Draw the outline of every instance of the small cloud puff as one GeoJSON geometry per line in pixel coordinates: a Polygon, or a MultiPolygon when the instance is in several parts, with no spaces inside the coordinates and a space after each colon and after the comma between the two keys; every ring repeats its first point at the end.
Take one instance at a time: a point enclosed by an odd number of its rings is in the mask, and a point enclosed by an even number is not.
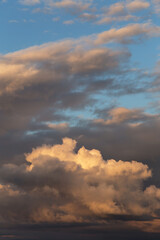
{"type": "Polygon", "coordinates": [[[69,124],[64,122],[65,123],[56,123],[58,124],[48,123],[47,125],[49,128],[59,131],[65,132],[69,130],[69,124]]]}
{"type": "Polygon", "coordinates": [[[63,24],[67,25],[71,25],[74,24],[74,21],[72,20],[67,20],[63,22],[63,24]]]}

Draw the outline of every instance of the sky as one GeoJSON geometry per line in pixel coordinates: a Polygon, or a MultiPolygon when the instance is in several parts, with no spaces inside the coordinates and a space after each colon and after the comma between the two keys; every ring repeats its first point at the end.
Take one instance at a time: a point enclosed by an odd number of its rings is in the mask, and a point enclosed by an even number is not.
{"type": "Polygon", "coordinates": [[[68,240],[95,240],[99,239],[120,240],[160,240],[160,145],[159,141],[160,131],[160,39],[160,0],[27,0],[0,0],[0,143],[0,238],[6,240],[68,240]]]}

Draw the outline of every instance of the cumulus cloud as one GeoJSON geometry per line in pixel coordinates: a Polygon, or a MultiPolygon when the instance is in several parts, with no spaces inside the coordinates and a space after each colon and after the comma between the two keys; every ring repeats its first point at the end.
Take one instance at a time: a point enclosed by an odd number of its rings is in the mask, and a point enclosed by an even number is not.
{"type": "Polygon", "coordinates": [[[31,153],[26,154],[26,160],[30,165],[19,165],[7,164],[3,165],[0,171],[0,179],[2,184],[0,186],[0,222],[28,222],[32,223],[49,222],[53,223],[60,222],[100,222],[105,220],[109,220],[109,215],[118,216],[138,216],[140,217],[147,216],[155,218],[159,216],[158,210],[160,206],[160,190],[154,186],[149,186],[143,190],[143,181],[151,177],[151,172],[147,165],[134,161],[130,162],[119,160],[120,161],[110,160],[104,160],[100,152],[96,149],[88,150],[84,147],[80,148],[77,153],[74,150],[76,146],[76,141],[69,138],[64,138],[62,144],[53,146],[45,145],[33,149],[31,153]],[[5,205],[6,200],[8,203],[6,208],[5,205]]]}

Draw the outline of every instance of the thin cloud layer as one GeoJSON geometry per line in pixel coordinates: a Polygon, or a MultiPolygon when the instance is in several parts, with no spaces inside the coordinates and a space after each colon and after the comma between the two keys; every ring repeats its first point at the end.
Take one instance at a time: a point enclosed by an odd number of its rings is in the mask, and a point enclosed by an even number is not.
{"type": "Polygon", "coordinates": [[[158,13],[159,5],[158,1],[155,0],[151,1],[138,0],[130,1],[120,1],[122,2],[117,1],[113,4],[109,2],[102,2],[103,7],[99,8],[99,3],[97,0],[91,1],[93,0],[55,0],[57,1],[51,0],[37,0],[33,1],[29,0],[20,0],[19,3],[23,5],[30,6],[38,6],[38,8],[34,10],[34,12],[41,11],[46,13],[50,13],[54,10],[65,10],[70,14],[68,15],[74,16],[77,20],[88,21],[92,21],[99,24],[108,24],[112,22],[128,21],[131,22],[136,21],[136,22],[140,21],[142,17],[139,17],[139,12],[143,12],[144,16],[150,20],[150,16],[148,14],[152,8],[151,14],[158,13]]]}
{"type": "Polygon", "coordinates": [[[127,4],[128,11],[129,9],[131,12],[140,11],[140,10],[149,8],[150,4],[148,1],[144,1],[134,0],[136,1],[132,1],[127,4]]]}
{"type": "Polygon", "coordinates": [[[107,125],[114,124],[126,123],[126,122],[130,124],[130,126],[138,126],[143,122],[147,120],[154,119],[158,119],[159,115],[158,114],[156,115],[144,113],[141,109],[130,109],[132,110],[122,107],[118,107],[120,108],[115,108],[110,110],[108,113],[108,118],[106,121],[103,119],[98,119],[94,120],[95,123],[99,123],[107,125]]]}
{"type": "Polygon", "coordinates": [[[19,0],[20,3],[26,5],[35,5],[40,3],[42,1],[38,0],[19,0]]]}
{"type": "Polygon", "coordinates": [[[148,9],[150,5],[149,2],[141,1],[120,1],[122,2],[117,2],[105,8],[105,11],[99,16],[99,20],[96,22],[99,24],[108,24],[112,22],[129,21],[137,22],[140,20],[139,16],[135,15],[133,15],[133,13],[137,13],[139,11],[148,9]]]}
{"type": "Polygon", "coordinates": [[[154,36],[158,36],[160,33],[160,28],[157,26],[151,26],[150,24],[146,23],[144,24],[132,24],[119,29],[116,29],[112,28],[112,29],[99,34],[96,40],[96,43],[99,44],[104,44],[109,42],[113,42],[128,43],[134,41],[134,37],[144,38],[154,36]]]}

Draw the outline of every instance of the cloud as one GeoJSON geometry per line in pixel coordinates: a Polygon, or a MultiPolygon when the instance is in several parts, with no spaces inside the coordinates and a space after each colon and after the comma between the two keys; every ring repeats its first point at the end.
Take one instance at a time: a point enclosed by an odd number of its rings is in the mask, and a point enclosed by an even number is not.
{"type": "Polygon", "coordinates": [[[1,69],[0,74],[1,79],[0,84],[1,85],[0,96],[4,93],[12,93],[18,90],[21,90],[25,87],[42,83],[54,82],[55,84],[68,78],[73,78],[74,75],[83,75],[88,74],[92,75],[101,72],[106,72],[118,67],[118,60],[119,56],[128,55],[124,52],[111,50],[107,48],[94,48],[93,41],[87,40],[91,43],[90,48],[84,46],[88,45],[87,41],[81,42],[72,40],[68,40],[56,43],[45,44],[41,46],[37,46],[5,55],[1,57],[0,62],[1,69]],[[112,61],[109,60],[112,58],[112,61]]]}
{"type": "Polygon", "coordinates": [[[64,8],[68,9],[66,8],[71,8],[79,11],[83,11],[87,9],[89,9],[87,8],[91,5],[89,4],[93,1],[80,0],[76,1],[70,0],[62,0],[60,1],[46,1],[46,3],[51,7],[64,8]]]}
{"type": "Polygon", "coordinates": [[[51,14],[53,9],[56,9],[65,10],[73,16],[74,15],[78,17],[81,14],[83,17],[83,12],[87,10],[88,11],[90,11],[91,10],[92,0],[55,0],[19,0],[19,3],[24,5],[33,6],[38,4],[41,5],[41,6],[33,10],[34,13],[38,12],[42,12],[51,14]],[[43,6],[45,7],[42,7],[43,6]]]}
{"type": "MultiPolygon", "coordinates": [[[[134,1],[125,1],[119,2],[117,1],[113,4],[108,5],[104,4],[102,8],[98,10],[98,6],[96,2],[97,1],[87,0],[55,0],[57,1],[51,0],[34,0],[36,1],[28,0],[22,0],[18,1],[22,4],[27,5],[33,5],[42,3],[40,7],[36,9],[33,9],[33,12],[42,12],[46,13],[53,14],[52,10],[55,9],[65,10],[66,13],[77,18],[77,19],[81,19],[83,21],[96,21],[97,24],[107,24],[112,22],[127,21],[138,21],[143,18],[149,18],[146,14],[142,17],[136,15],[137,11],[149,9],[150,5],[151,4],[147,1],[136,0],[134,1]],[[135,15],[130,14],[135,12],[135,15]]],[[[154,5],[158,6],[157,2],[155,0],[154,5]]]]}
{"type": "MultiPolygon", "coordinates": [[[[159,165],[160,151],[159,145],[160,127],[160,119],[159,114],[147,113],[156,110],[152,109],[127,108],[121,106],[126,98],[125,106],[136,105],[139,99],[147,97],[147,101],[152,101],[151,92],[158,95],[159,83],[159,62],[155,74],[143,74],[145,70],[139,70],[135,61],[136,52],[140,49],[126,44],[143,43],[146,39],[159,36],[160,28],[145,20],[153,16],[152,8],[154,3],[158,13],[158,1],[123,1],[113,4],[94,1],[72,1],[68,0],[52,1],[41,1],[19,1],[19,3],[29,6],[28,11],[51,14],[48,19],[55,21],[59,20],[59,15],[66,14],[64,19],[74,19],[75,27],[78,21],[91,21],[89,31],[94,34],[76,39],[67,39],[36,46],[10,53],[0,55],[0,190],[0,219],[1,227],[12,224],[17,227],[19,233],[19,225],[33,229],[41,228],[44,235],[50,231],[55,232],[55,237],[41,236],[35,236],[31,239],[60,239],[59,231],[64,234],[64,239],[98,239],[111,239],[110,232],[115,233],[115,239],[121,237],[121,229],[137,231],[140,237],[140,231],[147,232],[144,239],[150,238],[149,232],[158,233],[160,201],[159,165]],[[97,32],[102,26],[92,26],[92,23],[110,23],[114,21],[114,29],[107,27],[104,32],[97,32]],[[71,234],[79,230],[80,234],[71,234]],[[137,11],[144,10],[141,15],[137,11]],[[127,20],[127,24],[119,22],[127,20]],[[71,236],[65,235],[67,230],[71,236]],[[134,20],[135,24],[128,24],[134,20]],[[24,152],[28,153],[24,157],[24,152]]],[[[137,239],[133,234],[125,233],[127,238],[137,239]]],[[[22,237],[29,240],[29,232],[22,237]]],[[[83,22],[84,27],[83,31],[86,32],[86,26],[83,22]]],[[[9,233],[1,235],[8,237],[9,233]]],[[[61,18],[61,24],[65,20],[61,18]]],[[[148,41],[149,45],[153,41],[148,41]]]]}
{"type": "Polygon", "coordinates": [[[135,23],[137,24],[130,24],[122,28],[118,29],[112,29],[99,34],[95,42],[97,44],[102,44],[110,42],[118,42],[125,43],[132,42],[134,39],[134,37],[152,37],[160,34],[160,30],[159,26],[152,26],[148,23],[141,24],[135,23]]]}
{"type": "MultiPolygon", "coordinates": [[[[1,150],[0,152],[1,162],[8,161],[19,162],[23,159],[23,151],[30,151],[32,147],[44,142],[49,143],[57,143],[64,134],[74,138],[84,134],[83,142],[91,147],[94,142],[96,148],[102,147],[104,152],[106,152],[104,142],[107,142],[110,155],[121,158],[120,149],[124,147],[120,143],[120,148],[115,138],[114,141],[115,145],[111,146],[110,142],[112,130],[106,129],[107,125],[103,124],[94,125],[92,119],[89,123],[87,119],[81,123],[78,117],[80,109],[85,111],[90,105],[93,112],[96,107],[97,102],[94,98],[96,94],[107,95],[110,99],[111,94],[117,94],[122,91],[128,94],[138,91],[133,85],[125,74],[128,74],[131,70],[128,64],[130,60],[130,53],[127,49],[113,48],[110,46],[95,45],[95,40],[99,38],[99,34],[97,34],[81,38],[59,41],[32,47],[0,56],[0,112],[1,116],[0,121],[1,128],[0,133],[0,142],[1,150]],[[48,122],[57,124],[71,121],[71,127],[65,131],[61,131],[47,127],[48,122]],[[12,151],[6,152],[7,142],[12,146],[12,151]],[[61,111],[61,118],[57,120],[56,115],[61,111]],[[96,145],[96,139],[101,142],[101,146],[96,145]],[[90,132],[94,129],[97,129],[96,134],[90,132]],[[68,109],[71,113],[67,114],[68,109]],[[113,149],[116,145],[116,151],[113,149]]],[[[135,131],[134,134],[130,128],[126,130],[126,143],[131,152],[123,151],[123,157],[127,158],[133,156],[138,160],[138,154],[136,150],[135,154],[129,144],[130,139],[133,137],[134,141],[139,143],[138,147],[140,156],[148,159],[147,153],[153,152],[152,148],[146,140],[143,143],[135,131]],[[145,145],[147,152],[143,150],[145,145]]],[[[148,131],[148,137],[154,138],[159,132],[155,130],[151,132],[151,126],[154,125],[153,129],[156,129],[155,122],[143,130],[144,124],[141,129],[143,137],[145,132],[148,131]]],[[[117,125],[117,131],[120,135],[124,124],[122,122],[117,125]]],[[[158,157],[159,151],[153,147],[154,151],[153,156],[158,157]]],[[[110,39],[115,40],[115,36],[119,29],[115,29],[116,34],[113,34],[110,39]]],[[[134,84],[141,83],[138,77],[134,84]]],[[[108,118],[104,117],[104,123],[108,118]]],[[[156,145],[157,143],[157,137],[155,137],[156,145]]],[[[121,29],[125,32],[125,27],[121,29]]],[[[127,34],[122,37],[127,37],[127,34]]]]}
{"type": "Polygon", "coordinates": [[[140,0],[133,0],[135,1],[126,2],[128,1],[124,2],[117,2],[109,6],[106,10],[107,10],[107,14],[112,16],[113,15],[119,16],[123,16],[127,14],[128,10],[132,12],[134,12],[149,8],[150,7],[150,3],[146,1],[140,0]]]}
{"type": "MultiPolygon", "coordinates": [[[[66,40],[45,44],[6,54],[0,56],[0,111],[2,116],[0,120],[1,128],[0,134],[5,134],[7,131],[24,129],[23,135],[28,127],[32,125],[32,120],[40,115],[43,115],[46,110],[51,108],[54,113],[59,109],[76,109],[84,108],[92,102],[93,87],[90,91],[88,87],[97,81],[97,77],[102,79],[106,76],[112,74],[116,75],[120,73],[122,68],[121,64],[125,62],[131,56],[127,50],[113,49],[94,45],[94,40],[91,35],[85,38],[66,40]]],[[[97,89],[99,92],[101,88],[103,88],[104,84],[101,84],[97,89]]],[[[50,121],[54,121],[53,117],[50,121]]]]}
{"type": "Polygon", "coordinates": [[[160,12],[160,1],[158,0],[152,0],[152,1],[154,8],[156,14],[159,14],[160,12]]]}
{"type": "Polygon", "coordinates": [[[156,63],[156,65],[153,71],[154,80],[152,82],[149,89],[147,90],[151,92],[156,92],[158,93],[160,89],[160,68],[159,70],[160,65],[160,61],[158,60],[156,63]]]}
{"type": "Polygon", "coordinates": [[[116,42],[125,43],[134,40],[134,38],[151,37],[160,35],[160,30],[158,26],[153,26],[147,23],[145,24],[131,24],[119,29],[112,29],[93,36],[89,36],[85,38],[81,38],[77,40],[66,40],[59,42],[45,44],[40,46],[36,46],[26,49],[0,56],[0,75],[1,79],[0,84],[1,88],[0,95],[4,93],[12,93],[18,90],[21,90],[32,85],[36,85],[42,83],[52,82],[57,83],[64,80],[64,79],[73,78],[73,76],[83,76],[87,74],[92,75],[111,71],[114,69],[118,68],[119,62],[119,58],[128,58],[130,54],[126,51],[114,50],[110,48],[99,46],[102,44],[112,42],[116,42]]]}
{"type": "Polygon", "coordinates": [[[69,125],[70,124],[63,122],[65,123],[60,123],[56,124],[50,123],[47,124],[48,127],[55,130],[62,131],[63,132],[64,130],[64,132],[68,131],[69,125]]]}
{"type": "Polygon", "coordinates": [[[18,21],[13,19],[14,20],[10,20],[7,22],[12,23],[18,23],[18,21]]]}
{"type": "Polygon", "coordinates": [[[112,15],[124,15],[125,13],[125,6],[123,2],[118,2],[116,3],[111,5],[107,10],[107,14],[112,15]]]}
{"type": "Polygon", "coordinates": [[[19,0],[20,3],[24,5],[31,5],[40,4],[41,1],[39,0],[19,0]]]}
{"type": "Polygon", "coordinates": [[[85,12],[81,14],[78,16],[78,17],[84,21],[91,21],[96,20],[98,16],[96,14],[92,13],[85,12]]]}
{"type": "Polygon", "coordinates": [[[68,25],[74,24],[74,21],[72,20],[67,20],[63,22],[63,24],[68,25]]]}
{"type": "Polygon", "coordinates": [[[158,233],[160,232],[159,227],[160,221],[159,219],[155,219],[151,221],[144,221],[146,222],[140,221],[135,222],[137,221],[131,221],[130,224],[131,225],[134,227],[138,228],[142,231],[148,232],[149,234],[149,232],[158,233]]]}
{"type": "Polygon", "coordinates": [[[128,3],[126,7],[127,7],[129,11],[134,12],[149,8],[150,7],[150,3],[146,1],[144,1],[134,0],[136,1],[132,1],[128,3]]]}
{"type": "Polygon", "coordinates": [[[97,24],[108,24],[115,21],[126,21],[139,19],[137,17],[129,14],[127,14],[123,16],[124,15],[120,16],[115,16],[117,17],[113,16],[106,16],[106,14],[105,14],[101,16],[101,19],[97,21],[97,24]]]}
{"type": "Polygon", "coordinates": [[[116,3],[110,5],[109,7],[105,7],[103,13],[99,15],[99,19],[100,18],[97,22],[99,24],[108,24],[112,22],[129,21],[127,22],[131,21],[138,22],[142,17],[135,15],[130,14],[134,12],[135,12],[149,8],[150,5],[149,2],[143,1],[139,1],[135,0],[137,1],[116,2],[116,3]]]}
{"type": "MultiPolygon", "coordinates": [[[[23,152],[30,151],[32,147],[44,143],[51,144],[59,142],[61,138],[66,135],[77,139],[80,135],[84,135],[80,141],[81,144],[85,144],[89,147],[99,148],[106,154],[106,147],[104,143],[107,143],[109,155],[120,159],[122,154],[122,159],[147,159],[154,158],[158,159],[159,153],[159,148],[155,149],[159,142],[158,132],[159,126],[154,119],[142,114],[140,121],[144,118],[152,120],[147,126],[147,121],[133,131],[133,124],[137,121],[127,119],[113,125],[117,125],[115,129],[111,128],[113,124],[95,124],[87,119],[81,122],[78,116],[81,109],[85,111],[90,105],[93,112],[99,103],[94,98],[96,93],[101,94],[105,92],[110,100],[110,94],[117,93],[123,90],[123,94],[133,93],[133,85],[129,85],[128,75],[125,80],[125,72],[127,75],[131,69],[127,66],[130,59],[130,54],[127,49],[113,48],[110,46],[95,45],[95,40],[99,38],[99,34],[97,34],[77,39],[73,39],[50,43],[32,47],[0,56],[0,112],[1,116],[0,121],[1,128],[0,133],[0,152],[1,164],[4,162],[19,162],[24,161],[23,152]],[[59,123],[70,122],[72,127],[61,130],[59,123]],[[119,142],[116,136],[121,136],[122,132],[125,137],[119,142]],[[154,139],[155,146],[150,145],[148,139],[154,139]],[[8,144],[12,146],[11,150],[6,153],[6,149],[8,144]],[[50,128],[46,125],[50,123],[55,124],[50,128]],[[55,116],[61,112],[60,119],[55,116]],[[132,128],[127,124],[123,123],[132,123],[132,128]],[[129,146],[125,150],[123,144],[129,146]],[[141,131],[141,137],[137,133],[141,131]]],[[[120,29],[116,29],[114,34],[110,37],[114,42],[120,29]]],[[[97,117],[103,119],[103,123],[113,116],[101,117],[97,117]]],[[[139,83],[141,79],[137,78],[135,84],[139,83]]],[[[124,33],[126,28],[120,28],[124,33]]],[[[122,34],[124,39],[128,36],[122,34]]],[[[138,34],[142,34],[140,30],[138,34]]],[[[140,29],[143,26],[139,25],[140,29]]],[[[152,30],[149,29],[147,33],[152,30]]]]}
{"type": "Polygon", "coordinates": [[[117,108],[111,109],[108,113],[109,117],[110,118],[106,120],[102,119],[98,119],[94,120],[95,123],[99,123],[107,125],[112,124],[126,123],[127,121],[130,125],[131,126],[137,126],[143,122],[144,120],[148,119],[157,118],[158,116],[157,114],[153,115],[154,114],[149,114],[145,113],[140,109],[128,109],[123,107],[119,107],[117,108]]]}
{"type": "MultiPolygon", "coordinates": [[[[96,8],[92,6],[93,2],[92,0],[55,0],[57,1],[51,0],[34,0],[36,1],[28,0],[19,0],[19,3],[25,5],[32,6],[38,4],[39,4],[39,7],[32,10],[32,13],[36,13],[41,12],[47,14],[53,14],[53,10],[55,10],[57,9],[61,11],[65,11],[65,13],[70,15],[75,18],[80,19],[84,21],[88,21],[95,20],[97,17],[96,13],[95,15],[96,8]]],[[[71,21],[75,21],[73,19],[62,22],[65,24],[72,24],[71,21]]],[[[59,18],[59,16],[57,17],[53,17],[53,19],[59,18]]]]}
{"type": "Polygon", "coordinates": [[[26,154],[26,160],[30,165],[23,164],[19,166],[11,164],[2,165],[0,178],[1,182],[0,191],[0,218],[1,222],[5,221],[14,223],[27,222],[33,223],[48,222],[54,223],[61,222],[95,222],[108,221],[110,215],[116,216],[137,216],[142,217],[146,215],[152,218],[159,218],[158,210],[160,206],[160,190],[154,186],[149,186],[143,190],[143,181],[151,177],[151,172],[147,165],[135,161],[129,162],[120,160],[116,161],[112,159],[107,161],[103,159],[101,153],[97,149],[88,150],[84,147],[80,148],[77,153],[74,150],[76,146],[76,141],[65,137],[62,144],[50,146],[46,145],[33,149],[31,153],[26,154]],[[7,200],[7,208],[4,206],[7,200]]]}

